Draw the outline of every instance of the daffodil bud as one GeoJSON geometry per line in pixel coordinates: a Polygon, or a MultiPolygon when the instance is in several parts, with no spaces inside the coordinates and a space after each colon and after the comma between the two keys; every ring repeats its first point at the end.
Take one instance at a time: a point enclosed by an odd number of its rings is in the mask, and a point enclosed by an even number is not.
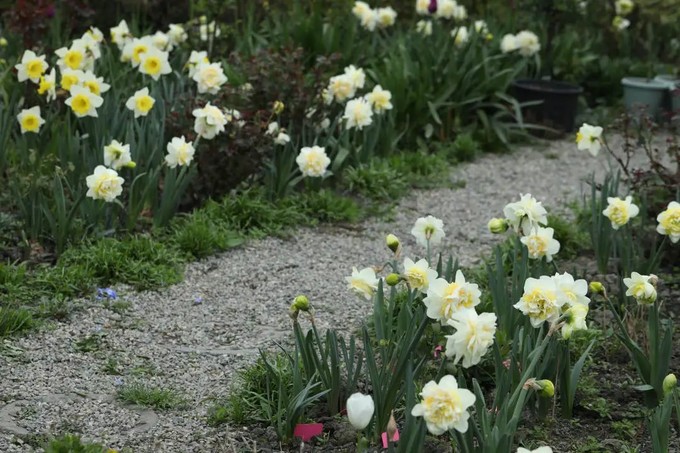
{"type": "Polygon", "coordinates": [[[303,295],[298,295],[294,300],[293,305],[295,308],[301,311],[307,312],[309,310],[310,306],[310,305],[309,301],[307,297],[303,295]]]}
{"type": "Polygon", "coordinates": [[[554,396],[555,389],[552,381],[545,379],[536,381],[537,386],[539,387],[538,394],[542,397],[549,398],[554,396]]]}
{"type": "Polygon", "coordinates": [[[136,163],[133,161],[130,162],[126,164],[125,163],[125,167],[132,169],[136,167],[136,163]]]}
{"type": "Polygon", "coordinates": [[[8,44],[8,42],[6,38],[0,38],[0,47],[6,47],[8,44]]]}
{"type": "Polygon", "coordinates": [[[592,294],[604,294],[605,290],[604,285],[600,282],[596,281],[592,281],[589,285],[589,292],[592,294]]]}
{"type": "Polygon", "coordinates": [[[289,315],[291,319],[296,320],[297,320],[299,314],[299,310],[296,306],[295,303],[292,303],[289,309],[289,315]]]}
{"type": "Polygon", "coordinates": [[[273,108],[273,112],[278,115],[279,114],[283,112],[285,107],[284,103],[278,100],[274,102],[273,108]]]}
{"type": "Polygon", "coordinates": [[[375,409],[373,400],[371,396],[362,394],[357,392],[351,395],[346,402],[347,416],[349,421],[356,430],[363,430],[368,426],[373,416],[374,410],[375,409]]]}
{"type": "Polygon", "coordinates": [[[676,376],[672,373],[670,373],[664,378],[662,386],[663,390],[664,396],[670,393],[676,388],[677,384],[677,380],[676,376]]]}
{"type": "Polygon", "coordinates": [[[388,234],[386,238],[386,244],[389,249],[394,253],[395,253],[399,250],[400,242],[398,238],[393,234],[388,234]]]}
{"type": "Polygon", "coordinates": [[[385,279],[386,283],[390,286],[395,286],[400,282],[401,278],[398,274],[394,273],[390,273],[385,279]]]}
{"type": "Polygon", "coordinates": [[[509,226],[507,219],[495,218],[489,221],[488,226],[489,231],[494,234],[501,234],[508,230],[509,226]]]}
{"type": "Polygon", "coordinates": [[[203,16],[200,16],[199,20],[201,24],[206,24],[207,22],[207,18],[204,14],[203,16]]]}
{"type": "Polygon", "coordinates": [[[387,438],[390,440],[394,438],[394,436],[397,431],[397,426],[392,410],[390,417],[390,418],[386,427],[387,438]]]}
{"type": "Polygon", "coordinates": [[[389,346],[389,340],[385,339],[381,339],[380,341],[379,339],[379,346],[381,347],[385,347],[389,346]]]}

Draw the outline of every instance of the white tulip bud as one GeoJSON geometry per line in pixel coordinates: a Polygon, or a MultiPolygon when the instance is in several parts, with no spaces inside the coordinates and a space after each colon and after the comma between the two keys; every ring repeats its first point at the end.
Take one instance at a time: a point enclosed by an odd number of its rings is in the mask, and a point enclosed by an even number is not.
{"type": "Polygon", "coordinates": [[[374,403],[371,396],[360,393],[353,393],[348,399],[346,403],[347,410],[347,414],[349,421],[355,429],[362,430],[368,426],[372,418],[374,411],[374,403]]]}

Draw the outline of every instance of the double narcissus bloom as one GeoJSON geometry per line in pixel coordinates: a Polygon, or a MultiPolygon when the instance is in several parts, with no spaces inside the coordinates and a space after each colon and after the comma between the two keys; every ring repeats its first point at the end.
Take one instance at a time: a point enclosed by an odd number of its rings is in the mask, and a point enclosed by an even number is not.
{"type": "Polygon", "coordinates": [[[198,93],[204,93],[217,94],[220,88],[228,79],[224,72],[220,63],[199,63],[193,75],[193,80],[197,82],[198,89],[198,93]]]}
{"type": "Polygon", "coordinates": [[[40,128],[46,121],[41,117],[40,106],[36,106],[31,108],[22,110],[17,116],[17,119],[19,123],[22,135],[27,132],[38,133],[40,128]]]}
{"type": "MultiPolygon", "coordinates": [[[[467,19],[467,10],[463,5],[459,5],[455,0],[438,0],[436,3],[436,11],[433,12],[437,18],[446,19],[453,19],[459,21],[467,19]]],[[[430,7],[428,12],[433,13],[430,7]]]]}
{"type": "Polygon", "coordinates": [[[195,118],[194,130],[201,138],[208,139],[213,139],[218,134],[224,131],[228,121],[223,111],[217,107],[212,105],[208,102],[202,109],[195,109],[192,113],[195,118]]]}
{"type": "Polygon", "coordinates": [[[366,94],[365,98],[370,104],[374,112],[378,114],[382,113],[387,110],[391,110],[393,106],[391,102],[391,98],[392,96],[390,91],[382,89],[381,85],[376,85],[371,92],[366,94]]]}
{"type": "Polygon", "coordinates": [[[331,162],[330,158],[327,156],[323,147],[315,146],[310,147],[303,147],[296,159],[296,161],[303,175],[309,177],[321,177],[326,173],[327,169],[331,162]]]}
{"type": "Polygon", "coordinates": [[[516,453],[553,453],[553,451],[551,447],[547,446],[543,446],[533,450],[529,450],[525,448],[519,447],[516,453]]]}
{"type": "Polygon", "coordinates": [[[579,150],[587,150],[593,157],[597,156],[602,146],[601,139],[603,131],[603,128],[598,126],[594,126],[584,123],[580,128],[576,136],[576,142],[579,150]]]}
{"type": "Polygon", "coordinates": [[[378,28],[387,28],[395,24],[397,13],[393,8],[388,6],[389,7],[381,7],[376,10],[377,16],[377,22],[378,28]]]}
{"type": "Polygon", "coordinates": [[[277,145],[283,146],[289,143],[291,139],[289,135],[282,131],[280,132],[279,132],[273,142],[277,145]]]}
{"type": "Polygon", "coordinates": [[[562,336],[565,339],[569,339],[574,331],[579,330],[587,330],[587,324],[586,319],[589,309],[588,305],[576,304],[567,309],[564,314],[564,323],[561,330],[562,336]]]}
{"type": "Polygon", "coordinates": [[[70,92],[71,96],[65,101],[66,105],[70,106],[75,115],[80,118],[87,116],[97,117],[98,115],[96,109],[103,104],[103,99],[99,96],[91,92],[88,88],[79,85],[71,86],[70,92]]]}
{"type": "Polygon", "coordinates": [[[566,303],[565,298],[559,297],[559,291],[553,278],[546,276],[542,276],[538,279],[534,278],[529,278],[525,281],[524,288],[524,293],[519,302],[514,305],[514,308],[519,309],[522,313],[530,318],[531,325],[536,328],[540,326],[547,321],[552,323],[558,319],[561,313],[561,307],[566,303]]]}
{"type": "Polygon", "coordinates": [[[411,411],[412,415],[418,417],[423,416],[429,432],[435,435],[440,435],[452,429],[456,430],[462,433],[466,432],[468,428],[468,420],[470,415],[467,409],[475,403],[476,397],[470,390],[458,388],[456,379],[450,375],[445,375],[439,382],[429,381],[424,387],[420,395],[422,399],[420,403],[416,404],[411,411]]]}
{"type": "Polygon", "coordinates": [[[528,57],[532,56],[537,53],[541,48],[538,36],[534,33],[528,30],[524,30],[519,32],[515,37],[517,41],[518,50],[520,54],[524,57],[528,57]]]}
{"type": "Polygon", "coordinates": [[[182,25],[178,24],[169,24],[169,29],[167,33],[170,43],[174,47],[176,47],[187,40],[188,36],[185,30],[182,25]]]}
{"type": "Polygon", "coordinates": [[[370,301],[378,287],[379,281],[373,268],[369,267],[363,269],[359,272],[355,266],[350,277],[345,277],[345,279],[348,283],[348,288],[358,295],[370,301]]]}
{"type": "Polygon", "coordinates": [[[125,103],[126,108],[134,112],[134,117],[137,118],[141,116],[147,116],[153,107],[155,103],[154,98],[149,95],[149,89],[145,87],[142,89],[135,92],[134,95],[127,99],[126,104],[125,103]]]}
{"type": "Polygon", "coordinates": [[[411,233],[415,238],[417,243],[426,248],[429,245],[435,246],[441,243],[442,240],[445,236],[443,221],[435,217],[429,215],[425,217],[418,218],[413,228],[412,228],[411,233]]]}
{"type": "Polygon", "coordinates": [[[114,201],[122,192],[122,187],[124,180],[115,170],[109,169],[102,165],[100,165],[95,168],[94,173],[86,178],[86,182],[88,187],[88,191],[86,195],[96,200],[100,199],[109,202],[114,201]]]}
{"type": "Polygon", "coordinates": [[[421,259],[415,262],[409,258],[405,258],[404,263],[404,271],[403,276],[410,286],[411,288],[426,292],[430,283],[434,281],[438,275],[436,270],[430,268],[427,260],[421,259]]]}
{"type": "Polygon", "coordinates": [[[446,322],[454,316],[458,312],[462,310],[471,309],[480,303],[481,292],[477,284],[467,282],[462,272],[463,271],[457,270],[454,282],[449,283],[445,278],[438,278],[430,283],[428,287],[427,294],[423,301],[427,308],[427,316],[432,319],[442,322],[446,322]]]}
{"type": "Polygon", "coordinates": [[[636,205],[632,203],[632,196],[628,196],[623,200],[617,197],[607,197],[608,204],[607,208],[602,213],[611,221],[611,225],[614,230],[618,230],[622,226],[626,225],[630,220],[639,214],[639,209],[636,205]]]}
{"type": "Polygon", "coordinates": [[[369,102],[365,98],[361,97],[361,98],[354,99],[347,102],[343,118],[346,122],[346,128],[349,129],[355,128],[360,131],[364,127],[372,124],[373,111],[369,102]]]}
{"type": "Polygon", "coordinates": [[[658,224],[656,229],[659,234],[666,235],[668,236],[672,243],[677,243],[680,239],[680,203],[673,201],[668,204],[667,209],[660,213],[657,217],[658,224]]]}
{"type": "Polygon", "coordinates": [[[554,228],[532,227],[531,231],[520,239],[523,244],[527,247],[529,254],[529,258],[536,259],[546,258],[546,262],[551,262],[553,258],[552,257],[559,252],[560,244],[557,240],[553,238],[554,228]]]}
{"type": "Polygon", "coordinates": [[[630,278],[624,278],[623,281],[627,288],[626,295],[635,298],[639,305],[651,305],[656,301],[657,295],[655,284],[656,284],[657,277],[653,275],[642,275],[636,272],[632,272],[630,278]]]}
{"type": "Polygon", "coordinates": [[[330,103],[334,100],[340,103],[352,98],[355,96],[357,88],[350,76],[346,74],[331,77],[327,91],[326,103],[330,103]]]}
{"type": "Polygon", "coordinates": [[[465,309],[454,313],[447,323],[455,329],[455,334],[446,336],[447,340],[445,354],[449,357],[454,356],[454,364],[463,358],[462,367],[468,368],[479,363],[490,347],[493,343],[496,330],[496,323],[497,319],[495,313],[487,313],[477,314],[476,310],[472,309],[465,309]]]}
{"type": "Polygon", "coordinates": [[[530,232],[532,228],[547,224],[547,212],[540,201],[539,203],[531,194],[520,194],[520,201],[509,203],[504,207],[503,212],[510,225],[516,233],[522,232],[526,233],[530,232]]]}
{"type": "Polygon", "coordinates": [[[370,31],[374,31],[378,23],[378,16],[377,11],[373,10],[368,4],[362,1],[356,1],[352,10],[352,12],[357,19],[359,19],[362,27],[370,31]]]}
{"type": "Polygon", "coordinates": [[[175,168],[178,166],[188,166],[194,158],[195,149],[192,143],[186,141],[184,136],[179,137],[174,137],[167,145],[167,154],[165,157],[166,164],[171,168],[175,168]]]}
{"type": "Polygon", "coordinates": [[[626,29],[630,26],[630,22],[631,21],[626,18],[619,16],[615,16],[613,20],[612,21],[612,25],[616,30],[621,31],[625,30],[626,29]]]}
{"type": "Polygon", "coordinates": [[[536,34],[528,30],[524,30],[515,35],[507,34],[502,38],[500,47],[503,53],[509,53],[517,50],[523,57],[530,57],[537,53],[541,50],[540,42],[536,34]]]}
{"type": "Polygon", "coordinates": [[[124,167],[134,166],[131,156],[129,144],[123,144],[113,139],[110,144],[104,147],[104,165],[115,170],[119,170],[124,167]]]}
{"type": "Polygon", "coordinates": [[[30,80],[35,83],[39,83],[41,76],[47,71],[48,67],[45,55],[38,56],[32,50],[25,50],[21,60],[19,64],[15,65],[15,69],[17,70],[17,77],[19,82],[30,80]]]}

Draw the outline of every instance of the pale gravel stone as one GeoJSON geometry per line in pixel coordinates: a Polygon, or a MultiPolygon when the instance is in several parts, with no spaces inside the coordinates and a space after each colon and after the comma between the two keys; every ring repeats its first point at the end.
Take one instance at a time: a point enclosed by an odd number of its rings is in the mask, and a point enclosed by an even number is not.
{"type": "Polygon", "coordinates": [[[255,359],[259,348],[274,349],[274,342],[289,343],[291,322],[286,312],[294,296],[305,293],[313,304],[318,325],[337,328],[346,333],[358,328],[371,309],[370,303],[347,292],[345,278],[352,269],[381,264],[390,257],[383,241],[387,232],[397,234],[404,246],[404,256],[424,255],[409,233],[416,218],[430,214],[443,219],[447,236],[438,251],[454,254],[464,266],[479,264],[481,256],[502,239],[487,232],[488,219],[502,216],[502,206],[529,191],[549,209],[559,210],[582,194],[583,180],[593,171],[604,172],[606,158],[602,155],[596,159],[577,151],[572,141],[552,142],[548,148],[528,147],[512,154],[490,155],[453,169],[451,178],[465,187],[418,191],[402,200],[391,221],[371,219],[352,229],[329,226],[295,231],[289,239],[267,238],[187,266],[184,282],[157,292],[136,293],[124,287],[117,288],[122,298],[131,302],[133,307],[121,316],[103,308],[101,302],[85,300],[86,309],[67,322],[9,342],[13,350],[24,350],[16,357],[0,356],[0,377],[3,405],[25,400],[33,413],[18,421],[21,410],[0,410],[0,452],[35,452],[12,433],[12,425],[32,433],[45,433],[71,426],[79,429],[86,439],[104,442],[107,446],[141,452],[182,452],[233,451],[235,443],[248,431],[208,427],[205,416],[213,398],[224,396],[239,368],[255,359]],[[139,380],[178,390],[190,401],[188,409],[159,411],[148,429],[140,429],[140,412],[114,401],[118,377],[105,374],[102,369],[109,357],[116,357],[123,371],[150,364],[156,369],[152,376],[122,376],[124,381],[139,380]],[[77,352],[73,343],[91,334],[102,335],[102,350],[88,353],[77,352]],[[79,397],[77,403],[60,401],[45,403],[50,394],[110,395],[106,398],[79,397]],[[6,421],[8,413],[15,419],[6,421]]]}

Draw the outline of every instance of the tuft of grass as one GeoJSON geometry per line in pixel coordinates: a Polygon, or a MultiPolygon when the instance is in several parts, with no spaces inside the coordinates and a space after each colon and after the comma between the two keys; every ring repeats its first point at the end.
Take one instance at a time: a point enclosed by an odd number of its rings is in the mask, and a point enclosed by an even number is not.
{"type": "Polygon", "coordinates": [[[101,444],[85,442],[77,435],[69,434],[62,435],[63,436],[50,440],[45,447],[45,453],[103,453],[109,450],[101,444]]]}
{"type": "Polygon", "coordinates": [[[450,167],[446,157],[440,154],[433,154],[422,151],[418,152],[407,152],[393,155],[389,159],[391,167],[400,175],[404,178],[409,186],[416,188],[433,188],[445,185],[449,182],[449,175],[450,167]]]}
{"type": "Polygon", "coordinates": [[[186,406],[187,402],[176,390],[155,387],[139,382],[120,386],[117,395],[118,399],[125,403],[150,407],[161,410],[177,409],[186,406]]]}
{"type": "Polygon", "coordinates": [[[349,191],[370,199],[378,201],[396,201],[396,199],[406,193],[408,186],[407,180],[391,165],[390,161],[382,159],[374,159],[367,163],[361,164],[356,167],[350,167],[345,170],[343,174],[343,181],[349,191]]]}
{"type": "Polygon", "coordinates": [[[101,349],[102,343],[102,334],[91,334],[75,342],[74,347],[78,352],[86,353],[91,352],[95,352],[101,349]]]}
{"type": "Polygon", "coordinates": [[[28,330],[34,327],[36,323],[33,318],[32,313],[28,310],[21,308],[0,307],[0,338],[16,334],[23,331],[28,330]]]}
{"type": "Polygon", "coordinates": [[[362,210],[355,200],[337,194],[330,190],[320,190],[322,191],[304,193],[297,196],[291,200],[305,216],[308,224],[313,224],[317,222],[348,222],[352,223],[360,220],[362,214],[362,210]]]}
{"type": "Polygon", "coordinates": [[[106,238],[86,246],[68,249],[62,256],[59,262],[60,267],[79,266],[87,270],[99,285],[106,286],[119,282],[128,284],[139,290],[157,289],[181,281],[182,275],[181,265],[183,261],[180,252],[163,243],[144,236],[134,236],[121,240],[110,238],[106,238]]]}
{"type": "Polygon", "coordinates": [[[185,217],[180,221],[176,222],[172,229],[170,240],[180,251],[196,259],[201,259],[213,254],[241,244],[243,240],[240,236],[229,228],[229,224],[225,222],[219,222],[211,220],[203,211],[197,211],[193,215],[185,217]]]}

